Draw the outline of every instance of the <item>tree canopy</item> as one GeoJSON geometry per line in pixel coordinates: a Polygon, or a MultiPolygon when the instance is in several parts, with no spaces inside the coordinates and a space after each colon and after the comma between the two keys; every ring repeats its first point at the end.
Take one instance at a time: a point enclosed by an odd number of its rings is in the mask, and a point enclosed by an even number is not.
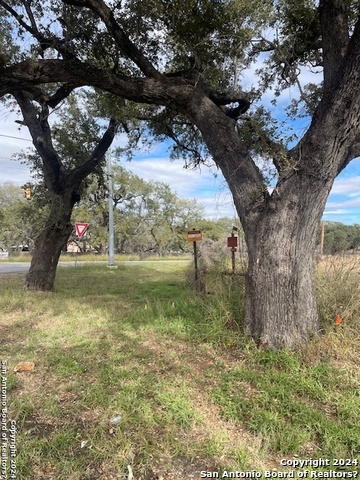
{"type": "MultiPolygon", "coordinates": [[[[3,33],[0,94],[4,95],[20,89],[30,92],[33,97],[54,108],[75,89],[87,85],[109,92],[121,103],[120,98],[150,105],[140,115],[156,138],[170,137],[174,143],[173,154],[187,155],[193,162],[204,160],[209,152],[221,166],[218,150],[226,145],[213,145],[203,124],[212,115],[219,128],[231,128],[233,118],[240,118],[237,128],[241,137],[240,152],[247,159],[240,167],[242,180],[237,183],[249,194],[263,189],[266,178],[257,168],[254,156],[271,157],[278,180],[285,178],[297,164],[296,158],[304,145],[304,140],[287,152],[285,134],[259,102],[263,93],[272,89],[274,103],[282,90],[294,85],[300,90],[289,106],[289,114],[311,114],[318,108],[307,136],[321,135],[329,111],[340,119],[346,115],[345,102],[335,102],[339,95],[348,95],[350,101],[355,104],[356,90],[335,93],[337,84],[342,83],[356,65],[358,42],[358,1],[325,0],[319,3],[313,0],[271,2],[240,0],[224,1],[194,0],[180,1],[121,2],[97,0],[1,1],[2,22],[9,29],[3,33]],[[255,61],[262,62],[257,71],[259,82],[245,92],[241,85],[242,74],[255,61]],[[304,85],[300,74],[306,68],[323,73],[324,82],[304,85]],[[208,104],[208,100],[226,115],[225,119],[208,104]],[[252,103],[251,116],[241,116],[252,103]]],[[[347,133],[346,154],[336,169],[337,174],[358,154],[357,125],[354,120],[351,131],[347,133]]],[[[227,151],[235,148],[227,138],[227,151]]],[[[344,134],[339,119],[339,136],[344,134]]],[[[317,169],[317,165],[306,165],[310,169],[317,169]]]]}

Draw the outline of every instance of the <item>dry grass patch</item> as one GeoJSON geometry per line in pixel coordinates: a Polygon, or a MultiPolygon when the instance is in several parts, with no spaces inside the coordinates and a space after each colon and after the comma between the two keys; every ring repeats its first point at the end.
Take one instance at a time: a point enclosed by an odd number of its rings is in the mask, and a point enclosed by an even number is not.
{"type": "Polygon", "coordinates": [[[318,300],[322,322],[324,327],[334,325],[337,314],[341,316],[346,327],[355,327],[357,330],[360,317],[360,256],[351,256],[331,256],[325,257],[316,265],[316,280],[318,300]]]}

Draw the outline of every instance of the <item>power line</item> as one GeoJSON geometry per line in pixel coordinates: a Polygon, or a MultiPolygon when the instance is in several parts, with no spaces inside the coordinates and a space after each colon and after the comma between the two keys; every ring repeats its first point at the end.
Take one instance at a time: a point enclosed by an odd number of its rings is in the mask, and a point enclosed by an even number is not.
{"type": "Polygon", "coordinates": [[[19,137],[12,136],[8,135],[0,134],[0,136],[14,139],[28,141],[28,142],[32,142],[32,140],[19,137]]]}

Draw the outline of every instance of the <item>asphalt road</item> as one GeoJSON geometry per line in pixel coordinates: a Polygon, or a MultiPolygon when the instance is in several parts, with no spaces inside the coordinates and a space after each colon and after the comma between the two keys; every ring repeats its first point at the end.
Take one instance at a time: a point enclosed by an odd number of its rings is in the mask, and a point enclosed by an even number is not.
{"type": "MultiPolygon", "coordinates": [[[[21,272],[25,273],[29,270],[30,262],[8,262],[0,261],[0,274],[15,273],[21,273],[21,272]]],[[[141,263],[153,263],[157,262],[153,260],[149,261],[143,260],[141,261],[138,260],[134,261],[124,261],[116,262],[117,265],[125,264],[130,265],[135,265],[141,263]]],[[[59,262],[58,266],[74,267],[74,262],[59,262]]],[[[159,263],[170,262],[189,262],[189,260],[159,260],[159,263]]],[[[77,266],[79,266],[93,263],[101,263],[105,264],[108,262],[77,262],[77,266]]]]}
{"type": "Polygon", "coordinates": [[[28,271],[30,266],[30,262],[5,262],[1,261],[0,264],[0,274],[9,273],[15,273],[26,272],[28,271]]]}
{"type": "MultiPolygon", "coordinates": [[[[0,264],[0,276],[1,274],[12,273],[25,273],[29,270],[30,264],[30,262],[5,262],[1,261],[0,264]]],[[[58,266],[73,266],[76,264],[73,262],[60,262],[59,261],[58,266]]],[[[78,262],[77,265],[83,265],[86,263],[84,262],[78,262]]]]}

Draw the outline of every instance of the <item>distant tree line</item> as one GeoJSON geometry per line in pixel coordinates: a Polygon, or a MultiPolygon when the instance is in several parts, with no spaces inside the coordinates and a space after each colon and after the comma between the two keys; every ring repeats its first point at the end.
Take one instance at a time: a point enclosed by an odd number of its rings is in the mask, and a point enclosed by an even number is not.
{"type": "MultiPolygon", "coordinates": [[[[360,225],[357,224],[353,225],[346,225],[340,222],[326,221],[324,229],[324,242],[323,253],[330,255],[351,251],[355,253],[360,250],[360,225]]],[[[320,242],[320,231],[319,229],[318,240],[318,245],[320,242]]]]}
{"type": "MultiPolygon", "coordinates": [[[[238,222],[230,218],[222,218],[215,220],[206,219],[204,209],[195,199],[181,199],[166,183],[145,180],[120,166],[115,166],[113,173],[114,188],[113,199],[115,234],[115,248],[117,253],[155,254],[160,255],[177,252],[191,252],[191,245],[185,240],[185,234],[189,229],[198,228],[202,230],[204,239],[213,242],[225,241],[235,224],[239,230],[239,235],[243,235],[238,222]]],[[[31,187],[31,200],[26,200],[24,188],[8,183],[0,184],[0,249],[16,252],[22,249],[32,251],[35,240],[44,227],[48,215],[49,205],[49,192],[45,190],[41,182],[31,187]]],[[[81,202],[74,209],[72,218],[74,222],[88,222],[90,227],[86,237],[86,243],[95,252],[106,253],[108,248],[108,229],[109,217],[107,185],[104,181],[99,186],[99,178],[94,176],[88,183],[86,191],[81,202]]],[[[324,241],[323,254],[332,255],[350,251],[354,253],[360,251],[360,225],[346,225],[340,222],[326,221],[324,231],[324,241]]],[[[79,242],[74,228],[69,242],[77,242],[80,250],[84,250],[84,242],[79,242]]],[[[321,227],[319,227],[317,243],[320,246],[321,227]]]]}
{"type": "MultiPolygon", "coordinates": [[[[230,235],[233,224],[240,228],[239,223],[230,218],[222,218],[215,221],[206,219],[204,209],[195,199],[183,199],[171,190],[170,186],[162,182],[146,181],[121,166],[116,166],[113,170],[113,202],[115,233],[115,249],[117,253],[129,253],[162,255],[171,253],[191,252],[192,245],[186,241],[185,233],[194,228],[203,230],[204,238],[211,242],[226,241],[226,237],[230,235]]],[[[36,238],[43,229],[48,217],[49,201],[47,197],[51,195],[40,182],[31,188],[31,200],[26,200],[24,188],[8,183],[0,185],[0,248],[16,253],[22,250],[33,251],[36,238]]],[[[88,222],[90,227],[83,241],[79,241],[74,228],[68,242],[76,243],[82,252],[89,248],[98,253],[107,253],[109,221],[108,191],[105,180],[99,183],[99,177],[94,176],[88,183],[82,199],[73,211],[72,222],[88,222]]]]}

